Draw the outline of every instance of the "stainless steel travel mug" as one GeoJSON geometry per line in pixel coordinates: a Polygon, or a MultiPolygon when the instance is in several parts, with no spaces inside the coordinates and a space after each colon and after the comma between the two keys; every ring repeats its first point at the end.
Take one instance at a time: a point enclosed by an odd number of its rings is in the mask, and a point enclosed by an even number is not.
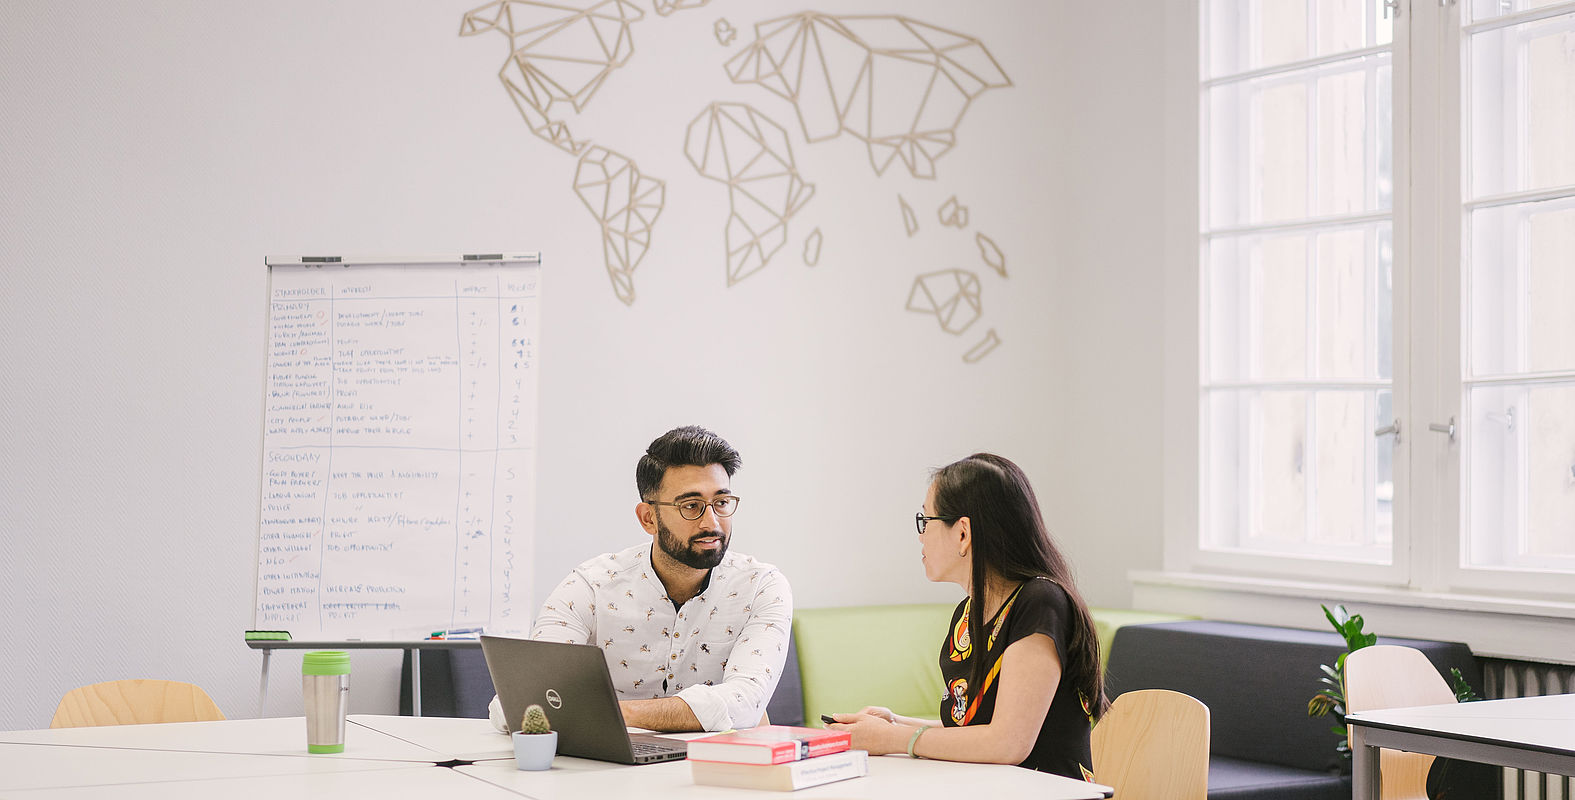
{"type": "Polygon", "coordinates": [[[304,654],[302,665],[302,687],[309,753],[342,753],[345,747],[346,709],[349,687],[350,659],[347,651],[313,651],[304,654]]]}

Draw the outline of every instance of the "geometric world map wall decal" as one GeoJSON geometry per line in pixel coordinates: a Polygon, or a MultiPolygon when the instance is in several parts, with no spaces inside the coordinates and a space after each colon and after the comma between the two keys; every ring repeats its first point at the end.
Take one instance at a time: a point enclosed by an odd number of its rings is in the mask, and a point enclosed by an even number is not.
{"type": "Polygon", "coordinates": [[[688,160],[702,176],[728,185],[730,211],[724,234],[727,268],[727,286],[732,286],[763,268],[787,240],[787,222],[813,197],[815,186],[803,180],[797,170],[786,130],[752,107],[739,103],[711,103],[688,125],[684,147],[688,160]]]}
{"type": "MultiPolygon", "coordinates": [[[[876,177],[900,161],[912,177],[934,180],[938,161],[957,145],[959,126],[974,100],[986,91],[1014,86],[980,39],[896,14],[838,15],[809,11],[755,23],[753,39],[724,63],[731,82],[758,86],[788,101],[806,140],[815,144],[847,134],[860,140],[876,177]]],[[[633,23],[653,19],[631,0],[493,0],[464,13],[459,33],[466,38],[497,31],[509,44],[498,78],[533,136],[578,159],[572,190],[597,223],[604,264],[615,298],[628,305],[637,298],[633,274],[654,245],[653,231],[665,208],[666,182],[641,170],[632,158],[569,128],[566,109],[583,112],[609,78],[634,60],[633,23]]],[[[800,173],[785,129],[775,120],[744,103],[711,102],[688,126],[683,150],[699,175],[728,186],[729,213],[723,231],[726,283],[731,286],[765,268],[787,242],[790,222],[817,191],[800,173]]],[[[943,331],[960,335],[982,316],[980,275],[966,269],[922,273],[909,292],[908,309],[934,315],[943,331]]],[[[994,241],[980,232],[973,237],[981,262],[1005,279],[1005,257],[994,241]]],[[[969,214],[953,195],[936,211],[942,230],[968,228],[969,214]]],[[[649,0],[659,17],[707,6],[711,0],[649,0]]],[[[994,328],[962,355],[972,364],[1001,344],[994,328]]],[[[705,34],[726,48],[738,33],[726,19],[716,18],[705,34]]],[[[818,229],[804,242],[803,261],[811,266],[820,260],[823,237],[818,229]]],[[[899,196],[900,215],[909,238],[919,233],[918,214],[899,196]]]]}
{"type": "Polygon", "coordinates": [[[982,301],[980,295],[980,282],[976,273],[958,268],[924,274],[915,279],[908,298],[907,310],[934,315],[943,330],[959,336],[980,317],[982,311],[982,301]]]}
{"type": "Polygon", "coordinates": [[[599,146],[591,146],[579,160],[574,180],[574,190],[584,205],[595,217],[601,229],[604,261],[616,295],[625,305],[632,305],[635,295],[632,274],[649,249],[652,228],[663,208],[665,200],[665,185],[663,181],[643,176],[633,161],[599,146]]]}
{"type": "Polygon", "coordinates": [[[883,174],[894,160],[900,160],[914,177],[934,179],[936,161],[956,143],[956,128],[972,101],[985,90],[1013,85],[980,40],[898,15],[838,16],[806,11],[756,24],[756,40],[726,64],[733,82],[757,84],[793,103],[803,132],[810,142],[824,141],[846,132],[864,141],[875,174],[883,174]]]}
{"type": "Polygon", "coordinates": [[[472,36],[495,30],[509,38],[510,52],[499,76],[532,133],[569,153],[579,155],[589,140],[575,140],[564,123],[553,118],[553,106],[565,102],[581,112],[612,71],[624,65],[635,51],[629,25],[644,18],[641,10],[625,0],[597,0],[580,9],[557,3],[528,0],[496,0],[465,13],[459,35],[472,36]]]}

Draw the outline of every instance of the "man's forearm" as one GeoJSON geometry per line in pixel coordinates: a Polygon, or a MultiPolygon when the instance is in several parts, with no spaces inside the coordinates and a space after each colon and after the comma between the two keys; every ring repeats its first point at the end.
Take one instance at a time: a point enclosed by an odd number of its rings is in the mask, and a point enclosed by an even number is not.
{"type": "Polygon", "coordinates": [[[701,724],[688,703],[679,697],[619,701],[626,725],[661,732],[689,732],[702,730],[701,724]]]}

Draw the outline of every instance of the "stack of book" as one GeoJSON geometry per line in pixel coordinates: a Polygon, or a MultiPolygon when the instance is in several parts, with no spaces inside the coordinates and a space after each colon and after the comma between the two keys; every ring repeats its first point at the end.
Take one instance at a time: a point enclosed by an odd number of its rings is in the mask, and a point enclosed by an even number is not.
{"type": "Polygon", "coordinates": [[[868,771],[868,753],[850,749],[850,733],[811,728],[771,725],[742,730],[689,741],[688,752],[693,781],[697,784],[790,791],[866,775],[868,771]]]}

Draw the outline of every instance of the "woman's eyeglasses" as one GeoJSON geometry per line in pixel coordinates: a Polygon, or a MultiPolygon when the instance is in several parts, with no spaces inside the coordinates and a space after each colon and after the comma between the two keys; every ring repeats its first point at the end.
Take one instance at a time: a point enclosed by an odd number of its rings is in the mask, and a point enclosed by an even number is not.
{"type": "Polygon", "coordinates": [[[950,522],[961,518],[961,515],[950,515],[930,516],[924,515],[921,511],[915,513],[915,523],[918,534],[922,536],[925,533],[928,521],[933,520],[938,520],[950,522]]]}

